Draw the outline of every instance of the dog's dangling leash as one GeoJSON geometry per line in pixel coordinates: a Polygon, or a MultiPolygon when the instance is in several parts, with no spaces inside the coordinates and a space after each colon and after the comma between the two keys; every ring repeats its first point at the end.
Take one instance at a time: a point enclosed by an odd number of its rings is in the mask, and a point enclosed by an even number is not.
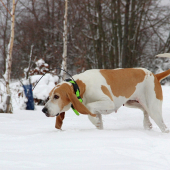
{"type": "MultiPolygon", "coordinates": [[[[76,96],[81,103],[83,102],[82,98],[80,96],[80,90],[77,83],[76,82],[73,78],[68,72],[63,69],[59,68],[55,68],[61,70],[62,70],[68,74],[71,78],[68,78],[63,81],[70,82],[73,86],[74,91],[76,95],[76,96]]],[[[76,113],[75,114],[79,116],[80,115],[78,111],[73,107],[73,104],[71,104],[71,106],[72,110],[76,113]]],[[[39,79],[35,85],[32,90],[33,91],[37,85],[46,73],[45,74],[44,73],[40,79],[39,79]]]]}

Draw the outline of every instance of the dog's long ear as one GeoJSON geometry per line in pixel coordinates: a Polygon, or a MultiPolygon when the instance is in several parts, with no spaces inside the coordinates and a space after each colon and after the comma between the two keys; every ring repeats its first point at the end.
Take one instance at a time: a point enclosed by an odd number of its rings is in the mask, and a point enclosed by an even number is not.
{"type": "Polygon", "coordinates": [[[65,117],[65,112],[63,112],[59,114],[56,118],[55,128],[60,129],[61,129],[63,122],[63,121],[65,117]]]}
{"type": "Polygon", "coordinates": [[[88,114],[94,117],[96,117],[96,114],[92,114],[78,99],[76,95],[73,93],[68,93],[68,95],[67,93],[68,97],[73,105],[73,106],[76,110],[82,114],[88,114]]]}

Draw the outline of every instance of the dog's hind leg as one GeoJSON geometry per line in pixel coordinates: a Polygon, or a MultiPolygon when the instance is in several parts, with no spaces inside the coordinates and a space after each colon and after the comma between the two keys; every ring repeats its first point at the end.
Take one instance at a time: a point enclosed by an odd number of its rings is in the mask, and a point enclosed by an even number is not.
{"type": "Polygon", "coordinates": [[[163,120],[161,115],[159,116],[153,116],[152,118],[161,130],[161,131],[165,133],[169,133],[169,130],[166,126],[163,120]]]}
{"type": "Polygon", "coordinates": [[[152,129],[152,125],[149,119],[149,116],[146,110],[143,110],[144,117],[143,122],[144,129],[148,130],[152,129]]]}
{"type": "Polygon", "coordinates": [[[143,121],[143,125],[144,129],[148,130],[152,129],[152,125],[149,119],[149,117],[148,113],[143,107],[137,100],[130,100],[126,102],[125,105],[127,107],[133,108],[137,108],[143,111],[144,117],[143,121]]]}
{"type": "Polygon", "coordinates": [[[155,122],[158,126],[162,132],[167,133],[169,133],[169,130],[166,126],[163,120],[161,112],[158,112],[158,110],[155,110],[151,112],[154,114],[150,114],[150,116],[155,122]]]}
{"type": "Polygon", "coordinates": [[[163,120],[162,113],[162,101],[158,100],[159,99],[155,99],[151,102],[150,102],[146,108],[147,111],[149,115],[154,121],[158,126],[162,132],[166,133],[170,132],[169,131],[165,124],[163,120]]]}

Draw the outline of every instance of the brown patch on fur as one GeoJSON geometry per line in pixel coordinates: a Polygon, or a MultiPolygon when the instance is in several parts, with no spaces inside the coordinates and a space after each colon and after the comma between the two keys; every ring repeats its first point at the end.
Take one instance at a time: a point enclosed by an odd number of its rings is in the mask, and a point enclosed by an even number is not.
{"type": "Polygon", "coordinates": [[[136,85],[141,82],[145,80],[144,79],[146,75],[144,71],[140,69],[127,68],[127,69],[108,70],[100,70],[101,73],[106,80],[108,85],[110,85],[112,92],[116,97],[123,96],[124,96],[127,98],[128,98],[134,93],[136,89],[136,85]]]}
{"type": "Polygon", "coordinates": [[[156,94],[156,98],[160,100],[163,100],[163,97],[161,85],[159,82],[159,80],[158,80],[156,75],[154,75],[154,82],[155,86],[154,90],[156,94]]]}
{"type": "Polygon", "coordinates": [[[64,117],[65,119],[65,112],[63,112],[59,114],[56,118],[55,128],[60,129],[61,129],[63,122],[64,117]]]}
{"type": "Polygon", "coordinates": [[[159,82],[163,79],[167,77],[170,73],[170,69],[168,70],[163,72],[155,75],[157,79],[159,82]]]}
{"type": "Polygon", "coordinates": [[[113,99],[107,87],[103,85],[102,84],[101,88],[104,94],[107,95],[113,102],[113,99]]]}

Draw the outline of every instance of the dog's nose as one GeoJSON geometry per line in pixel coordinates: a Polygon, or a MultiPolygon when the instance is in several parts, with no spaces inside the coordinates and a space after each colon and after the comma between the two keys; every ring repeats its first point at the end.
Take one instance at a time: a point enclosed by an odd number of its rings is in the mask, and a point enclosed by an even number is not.
{"type": "Polygon", "coordinates": [[[48,110],[45,106],[42,110],[43,113],[47,114],[48,112],[48,110]]]}

